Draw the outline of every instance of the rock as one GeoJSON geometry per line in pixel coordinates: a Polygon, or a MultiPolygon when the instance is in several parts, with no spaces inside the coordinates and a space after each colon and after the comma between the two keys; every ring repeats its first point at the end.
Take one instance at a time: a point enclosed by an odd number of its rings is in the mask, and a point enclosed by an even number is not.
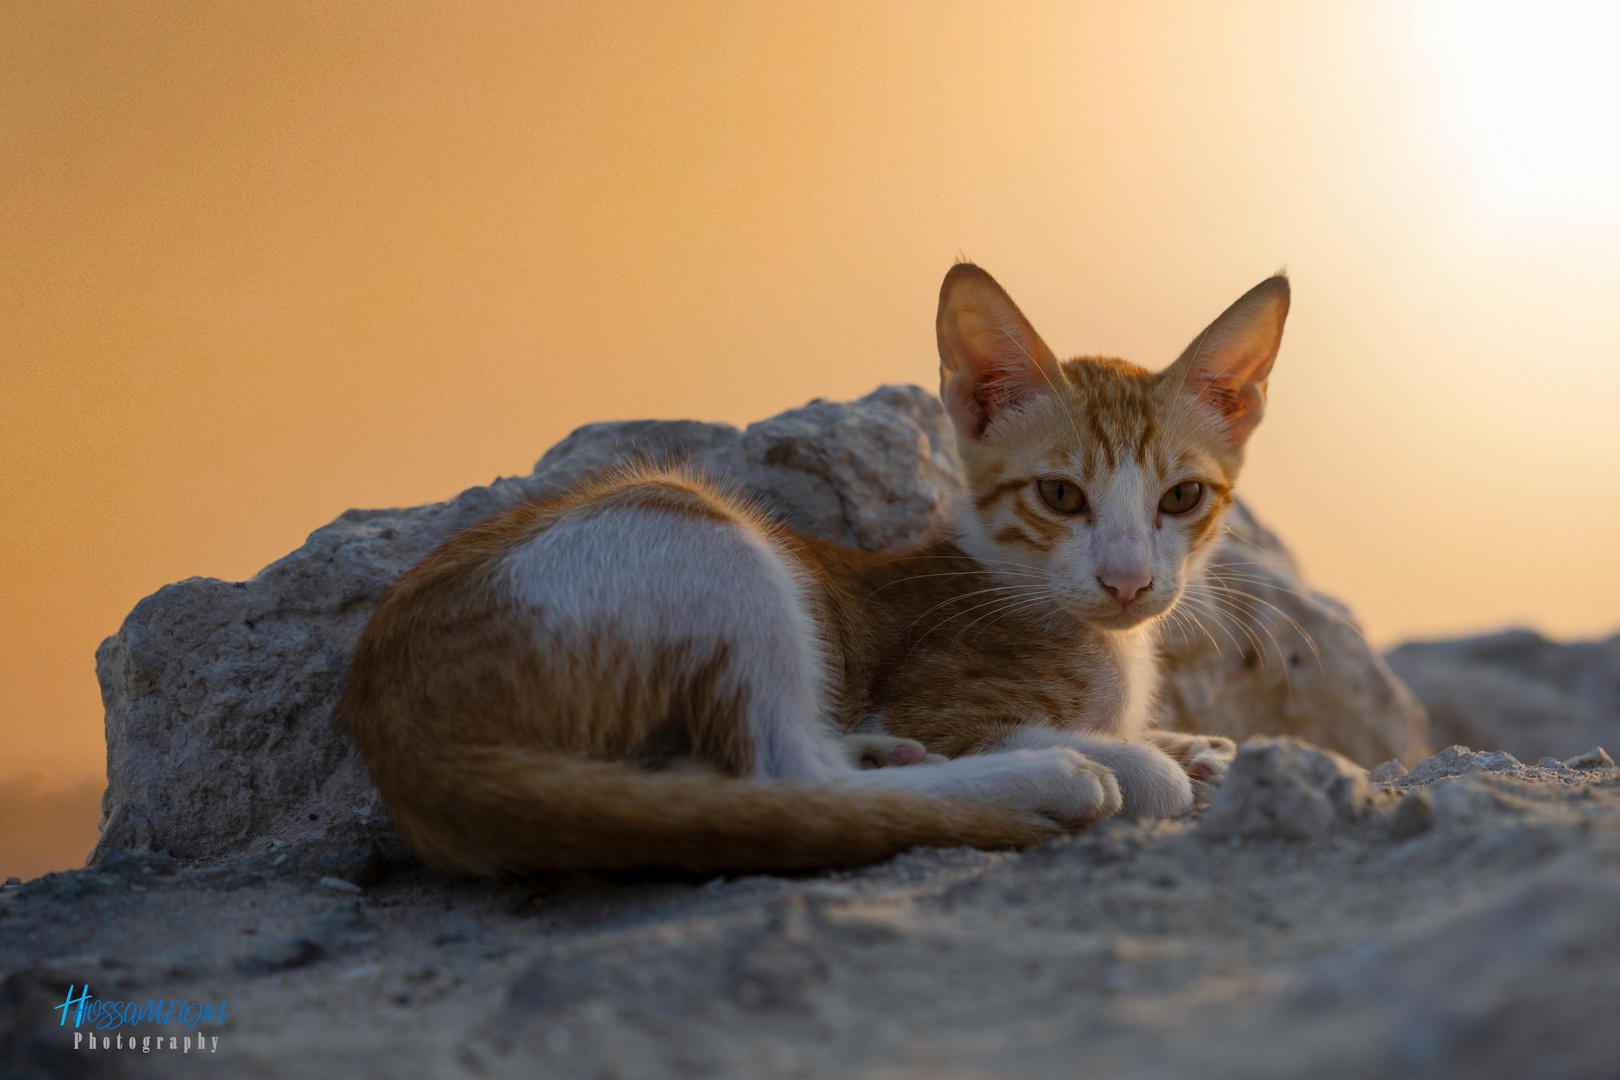
{"type": "Polygon", "coordinates": [[[1567,768],[1580,770],[1606,768],[1615,768],[1615,763],[1603,747],[1596,747],[1590,750],[1569,759],[1563,763],[1567,768]]]}
{"type": "Polygon", "coordinates": [[[1304,840],[1326,833],[1337,824],[1358,818],[1370,801],[1366,771],[1335,752],[1311,745],[1291,736],[1252,739],[1240,746],[1227,778],[1199,827],[1209,837],[1265,836],[1304,840]]]}
{"type": "Polygon", "coordinates": [[[1561,645],[1528,630],[1515,630],[1459,640],[1404,644],[1387,655],[1388,663],[1427,707],[1436,741],[1503,748],[1527,761],[1549,756],[1563,760],[1595,744],[1620,744],[1620,634],[1605,640],[1561,645]]]}
{"type": "Polygon", "coordinates": [[[1426,717],[1420,703],[1367,644],[1353,616],[1342,604],[1306,586],[1289,551],[1239,503],[1228,512],[1228,527],[1210,561],[1211,588],[1190,590],[1164,635],[1164,652],[1170,672],[1166,695],[1175,730],[1225,735],[1238,740],[1254,735],[1287,734],[1338,751],[1356,762],[1370,764],[1394,758],[1412,762],[1428,752],[1426,717]]]}
{"type": "Polygon", "coordinates": [[[1401,762],[1395,759],[1391,759],[1380,764],[1369,770],[1368,776],[1369,782],[1380,783],[1392,782],[1407,774],[1407,769],[1401,762]]]}
{"type": "Polygon", "coordinates": [[[1410,772],[1395,781],[1396,786],[1405,788],[1432,782],[1443,777],[1456,776],[1478,771],[1501,772],[1521,772],[1526,767],[1513,755],[1503,752],[1475,752],[1464,746],[1451,746],[1415,765],[1410,772]]]}
{"type": "MultiPolygon", "coordinates": [[[[872,550],[900,549],[927,541],[944,531],[961,484],[950,425],[936,397],[916,387],[884,387],[852,403],[817,401],[740,430],[684,420],[586,424],[550,449],[529,476],[500,479],[441,503],[407,509],[349,510],[246,583],[195,577],[166,587],[141,601],[96,654],[106,714],[108,773],[103,835],[91,856],[92,865],[114,850],[157,850],[192,859],[246,851],[271,841],[323,846],[334,855],[396,845],[363,762],[332,725],[350,651],[383,589],[420,557],[461,529],[522,501],[550,496],[607,467],[639,460],[684,464],[744,491],[798,530],[872,550]]],[[[1242,737],[1279,732],[1302,734],[1364,762],[1420,754],[1422,711],[1366,644],[1341,606],[1303,588],[1288,552],[1239,505],[1216,559],[1231,588],[1204,598],[1224,613],[1202,621],[1227,648],[1216,650],[1202,636],[1167,641],[1168,706],[1177,727],[1242,737]]]]}

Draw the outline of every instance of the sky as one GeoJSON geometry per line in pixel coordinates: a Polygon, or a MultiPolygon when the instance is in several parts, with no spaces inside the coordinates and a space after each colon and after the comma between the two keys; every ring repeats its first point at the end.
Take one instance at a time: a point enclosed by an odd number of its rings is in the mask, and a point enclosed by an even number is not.
{"type": "Polygon", "coordinates": [[[817,397],[849,399],[890,381],[937,385],[933,319],[940,277],[960,257],[995,273],[1058,354],[1106,353],[1161,367],[1235,297],[1283,266],[1293,278],[1293,311],[1239,492],[1297,553],[1312,584],[1350,604],[1376,644],[1526,625],[1568,639],[1620,628],[1620,260],[1620,76],[1604,52],[1620,17],[1598,3],[1163,2],[779,4],[194,2],[60,3],[0,7],[0,746],[0,877],[9,872],[5,836],[49,832],[28,815],[77,791],[88,848],[105,745],[92,653],[140,597],[191,574],[245,579],[347,508],[422,504],[530,467],[550,444],[590,420],[685,417],[744,424],[817,397]]]}

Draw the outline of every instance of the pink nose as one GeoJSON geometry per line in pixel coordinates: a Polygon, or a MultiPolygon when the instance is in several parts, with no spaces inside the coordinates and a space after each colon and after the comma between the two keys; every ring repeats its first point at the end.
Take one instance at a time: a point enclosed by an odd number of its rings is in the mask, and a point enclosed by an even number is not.
{"type": "Polygon", "coordinates": [[[1142,572],[1112,572],[1097,576],[1097,580],[1104,590],[1120,602],[1122,607],[1128,607],[1133,600],[1152,585],[1152,575],[1142,572]]]}

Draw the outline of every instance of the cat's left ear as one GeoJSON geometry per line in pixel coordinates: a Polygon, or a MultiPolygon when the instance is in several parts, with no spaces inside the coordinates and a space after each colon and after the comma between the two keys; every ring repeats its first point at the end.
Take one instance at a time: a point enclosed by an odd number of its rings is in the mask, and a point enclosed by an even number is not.
{"type": "Polygon", "coordinates": [[[961,263],[950,269],[942,285],[936,326],[941,367],[941,397],[958,429],[975,439],[980,439],[998,414],[1040,394],[1054,392],[1064,379],[1054,355],[1008,295],[988,273],[973,264],[961,263]]]}
{"type": "Polygon", "coordinates": [[[1219,412],[1225,426],[1229,448],[1235,450],[1242,445],[1263,416],[1266,384],[1280,346],[1283,329],[1290,304],[1290,287],[1286,276],[1279,274],[1253,287],[1204,330],[1164,375],[1178,380],[1182,393],[1219,412]]]}

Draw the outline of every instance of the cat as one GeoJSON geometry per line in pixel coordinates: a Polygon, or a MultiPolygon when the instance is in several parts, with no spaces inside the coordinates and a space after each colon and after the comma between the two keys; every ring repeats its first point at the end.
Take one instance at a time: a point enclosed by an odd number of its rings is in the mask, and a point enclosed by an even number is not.
{"type": "Polygon", "coordinates": [[[1083,357],[1060,363],[1010,298],[984,269],[962,262],[945,276],[937,316],[942,398],[955,429],[967,483],[953,537],[906,553],[866,553],[795,533],[717,483],[674,467],[630,466],[473,526],[429,554],[388,589],[361,635],[337,714],[364,756],[398,833],[430,867],[465,876],[664,867],[700,872],[783,871],[874,862],[914,846],[1023,847],[1115,814],[1173,815],[1211,793],[1235,751],[1230,740],[1152,730],[1158,674],[1153,624],[1171,610],[1209,552],[1263,404],[1291,295],[1281,274],[1249,290],[1160,374],[1114,359],[1083,357]]]}

